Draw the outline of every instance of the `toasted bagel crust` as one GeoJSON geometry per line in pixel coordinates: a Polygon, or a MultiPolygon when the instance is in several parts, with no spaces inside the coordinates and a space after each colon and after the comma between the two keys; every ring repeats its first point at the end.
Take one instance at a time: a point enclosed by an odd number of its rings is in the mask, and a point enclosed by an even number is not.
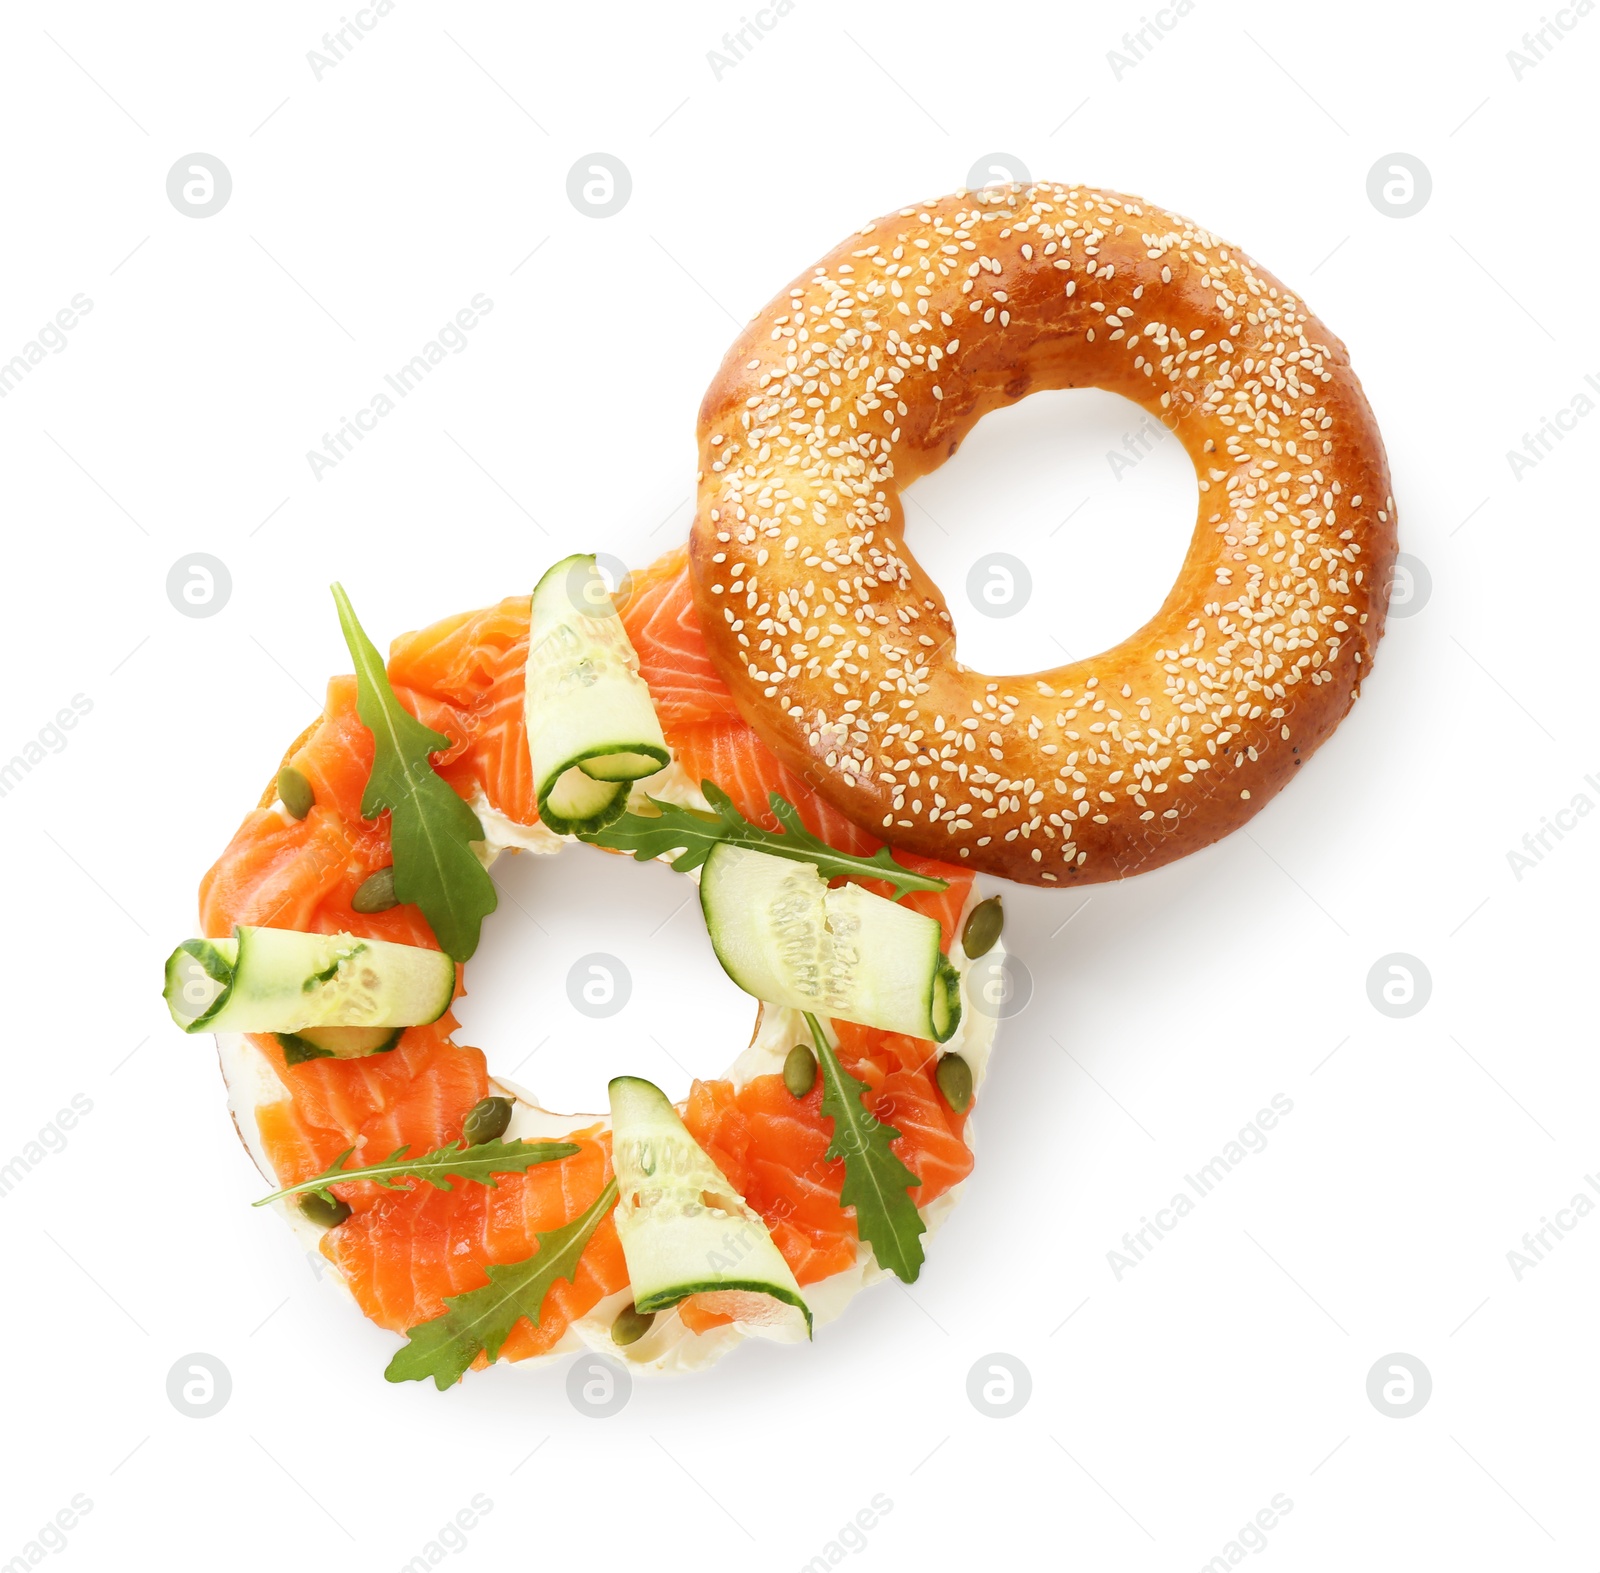
{"type": "Polygon", "coordinates": [[[690,544],[696,604],[709,647],[743,714],[778,756],[860,825],[897,846],[1033,884],[1097,883],[1159,866],[1239,828],[1284,785],[1350,709],[1381,633],[1395,545],[1395,515],[1383,442],[1342,344],[1274,277],[1192,222],[1126,195],[1039,182],[947,197],[882,218],[837,247],[767,306],[730,349],[700,408],[700,489],[690,544]],[[904,545],[901,488],[943,463],[982,414],[1041,389],[1096,386],[1129,396],[1175,431],[1195,465],[1201,494],[1196,529],[1178,580],[1155,617],[1118,646],[1088,659],[1024,676],[990,677],[960,664],[943,595],[904,545]]]}

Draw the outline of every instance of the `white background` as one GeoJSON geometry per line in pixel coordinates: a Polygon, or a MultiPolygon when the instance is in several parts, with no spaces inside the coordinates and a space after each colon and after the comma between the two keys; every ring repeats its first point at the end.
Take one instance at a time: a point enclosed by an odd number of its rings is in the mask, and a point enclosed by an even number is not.
{"type": "MultiPolygon", "coordinates": [[[[1282,1568],[1593,1568],[1598,1218],[1586,1218],[1518,1282],[1505,1254],[1597,1171],[1593,909],[1600,822],[1586,818],[1517,880],[1506,854],[1600,774],[1592,679],[1595,418],[1518,480],[1505,455],[1600,373],[1593,315],[1593,93],[1600,21],[1585,15],[1519,82],[1508,60],[1536,6],[1196,5],[1118,79],[1108,61],[1137,7],[796,5],[719,81],[709,61],[738,5],[450,8],[403,0],[320,82],[308,62],[337,6],[10,6],[0,27],[4,358],[81,291],[94,308],[0,406],[6,660],[0,758],[20,749],[77,693],[93,710],[0,805],[12,1012],[0,1160],[20,1152],[76,1093],[94,1110],[0,1202],[5,1261],[0,1563],[78,1492],[94,1503],[58,1555],[77,1566],[401,1568],[477,1492],[494,1505],[449,1564],[803,1568],[877,1492],[894,1504],[847,1562],[1201,1568],[1278,1492],[1294,1503],[1257,1555],[1282,1568]],[[686,535],[696,405],[738,323],[865,218],[960,185],[996,149],[1045,177],[1107,185],[1193,215],[1297,286],[1350,349],[1389,444],[1404,549],[1427,566],[1432,598],[1389,629],[1362,701],[1298,781],[1228,843],[1119,887],[1007,891],[1008,935],[1037,988],[1004,1035],[979,1112],[981,1162],[916,1286],[880,1286],[806,1350],[752,1346],[700,1378],[643,1384],[614,1419],[578,1414],[557,1369],[500,1368],[447,1394],[381,1380],[394,1339],[365,1323],[252,1198],[263,1189],[230,1131],[209,1046],[174,1033],[157,997],[160,959],[194,924],[194,887],[345,660],[326,584],[340,577],[376,640],[528,586],[560,551],[598,548],[640,563],[686,535]],[[479,291],[494,308],[426,384],[320,482],[304,456],[479,291]],[[1106,1255],[1279,1092],[1294,1112],[1120,1282],[1106,1255]],[[195,550],[227,563],[233,595],[219,616],[186,619],[166,599],[167,570],[195,550]],[[626,163],[633,196],[614,218],[588,218],[567,200],[567,170],[595,150],[626,163]],[[234,192],[215,217],[180,215],[164,189],[173,162],[199,150],[227,164],[234,192]],[[986,1418],[966,1398],[968,1369],[996,1350],[1027,1365],[1033,1396],[1012,1419],[986,1418]],[[1368,1002],[1368,969],[1394,951],[1421,959],[1433,982],[1424,1010],[1392,1020],[1368,1002]],[[204,1421],[168,1404],[167,1370],[195,1350],[228,1366],[232,1400],[204,1421]],[[1432,1371],[1431,1402],[1401,1421],[1368,1402],[1368,1369],[1398,1350],[1432,1371]],[[1368,201],[1368,169],[1400,150],[1432,171],[1428,206],[1396,220],[1368,201]]],[[[1106,458],[1141,415],[1109,395],[1044,394],[990,421],[914,498],[912,543],[948,589],[968,661],[1022,671],[1111,643],[1155,609],[1184,553],[1195,488],[1173,443],[1117,481],[1106,458]],[[998,546],[1030,564],[1035,598],[1015,619],[987,620],[963,596],[967,567],[998,546]]],[[[593,1106],[607,1074],[638,1069],[679,1094],[743,1045],[745,1004],[719,976],[676,876],[573,853],[515,871],[473,973],[470,1035],[520,1078],[557,1106],[593,1106]],[[600,1033],[571,1012],[561,984],[572,958],[599,949],[628,959],[634,1001],[600,1033]]]]}

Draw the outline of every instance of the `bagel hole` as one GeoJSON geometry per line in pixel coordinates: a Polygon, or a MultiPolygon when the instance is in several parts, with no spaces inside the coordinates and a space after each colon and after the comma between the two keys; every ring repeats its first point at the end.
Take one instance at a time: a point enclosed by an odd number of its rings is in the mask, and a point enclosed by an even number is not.
{"type": "Polygon", "coordinates": [[[674,1102],[687,1096],[692,1079],[722,1077],[750,1040],[758,1006],[727,978],[714,954],[701,917],[696,883],[668,867],[573,844],[554,856],[506,852],[492,867],[500,905],[484,924],[480,946],[466,968],[467,995],[456,1002],[457,1040],[484,1050],[491,1075],[516,1083],[546,1108],[563,1113],[604,1113],[609,1107],[607,1084],[616,1075],[636,1075],[656,1083],[674,1102]]]}
{"type": "Polygon", "coordinates": [[[1194,531],[1199,496],[1196,472],[1178,439],[1132,400],[1097,389],[1039,391],[978,421],[953,457],[904,491],[907,544],[945,594],[963,663],[989,675],[1027,673],[1095,655],[1126,639],[1154,615],[1176,582],[1194,531]],[[1017,559],[1031,582],[1024,595],[1015,569],[990,561],[997,553],[1017,559]]]}

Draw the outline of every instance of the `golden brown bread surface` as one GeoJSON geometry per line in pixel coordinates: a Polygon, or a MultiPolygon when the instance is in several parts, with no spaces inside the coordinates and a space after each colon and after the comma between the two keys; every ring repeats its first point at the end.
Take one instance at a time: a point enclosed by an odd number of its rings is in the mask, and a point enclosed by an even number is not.
{"type": "Polygon", "coordinates": [[[1062,885],[1110,880],[1158,866],[1236,830],[1267,802],[1332,731],[1355,698],[1383,626],[1396,523],[1382,439],[1342,344],[1274,277],[1191,221],[1115,192],[1039,183],[957,195],[899,210],[854,234],[770,303],[729,350],[699,412],[699,498],[690,542],[696,604],[711,652],[745,716],[780,757],[865,828],[899,846],[1023,881],[1062,885]],[[1177,583],[1152,621],[1106,653],[1027,676],[988,677],[959,663],[944,597],[904,546],[900,489],[942,463],[983,413],[1042,389],[1087,386],[1132,398],[1174,431],[1195,464],[1201,493],[1196,529],[1177,583]]]}

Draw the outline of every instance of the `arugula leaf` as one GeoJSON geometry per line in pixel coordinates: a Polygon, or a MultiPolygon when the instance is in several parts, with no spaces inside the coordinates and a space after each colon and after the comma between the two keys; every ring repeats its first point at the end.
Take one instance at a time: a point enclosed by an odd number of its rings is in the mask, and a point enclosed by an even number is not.
{"type": "Polygon", "coordinates": [[[483,917],[497,908],[497,893],[487,871],[470,844],[486,839],[473,809],[435,772],[429,755],[450,748],[451,740],[427,727],[401,705],[389,682],[384,662],[364,632],[341,585],[332,586],[344,636],[354,662],[358,684],[357,714],[375,737],[374,761],[361,805],[362,817],[371,820],[390,810],[395,893],[399,901],[419,906],[444,951],[459,962],[469,959],[477,947],[483,917]]]}
{"type": "Polygon", "coordinates": [[[578,1145],[566,1142],[531,1143],[519,1140],[505,1142],[498,1139],[480,1144],[452,1143],[409,1159],[405,1157],[409,1146],[401,1145],[382,1163],[346,1170],[343,1165],[355,1149],[348,1148],[321,1174],[280,1190],[252,1204],[258,1207],[297,1193],[312,1192],[331,1202],[336,1200],[327,1188],[332,1183],[366,1180],[392,1190],[409,1190],[400,1180],[417,1178],[442,1191],[452,1190],[452,1178],[469,1180],[496,1189],[495,1174],[521,1173],[534,1165],[574,1155],[581,1150],[578,1145]]]}
{"type": "Polygon", "coordinates": [[[815,1015],[806,1012],[824,1082],[821,1112],[833,1120],[833,1136],[825,1157],[845,1159],[845,1178],[840,1197],[842,1204],[855,1206],[858,1234],[871,1247],[878,1264],[908,1284],[917,1280],[924,1257],[920,1239],[926,1228],[908,1191],[921,1183],[889,1146],[901,1132],[872,1115],[860,1101],[869,1086],[845,1072],[815,1015]]]}
{"type": "Polygon", "coordinates": [[[482,1351],[492,1364],[519,1319],[526,1316],[537,1328],[546,1295],[558,1279],[573,1282],[582,1253],[599,1222],[617,1200],[619,1186],[613,1177],[588,1209],[563,1227],[537,1235],[538,1253],[520,1262],[487,1267],[490,1282],[482,1288],[445,1299],[446,1310],[440,1316],[409,1329],[407,1345],[397,1352],[384,1372],[390,1382],[433,1380],[441,1392],[458,1381],[482,1351]]]}
{"type": "Polygon", "coordinates": [[[674,851],[679,853],[670,866],[681,872],[701,866],[717,843],[726,842],[817,866],[824,876],[887,880],[895,886],[896,899],[910,891],[943,891],[949,882],[913,872],[895,860],[888,846],[868,858],[838,851],[812,834],[803,823],[796,807],[775,790],[769,794],[769,804],[783,831],[769,831],[749,822],[717,784],[705,779],[700,788],[715,811],[713,815],[650,798],[658,815],[625,814],[604,829],[579,835],[582,840],[600,846],[632,853],[636,860],[648,861],[674,851]]]}

